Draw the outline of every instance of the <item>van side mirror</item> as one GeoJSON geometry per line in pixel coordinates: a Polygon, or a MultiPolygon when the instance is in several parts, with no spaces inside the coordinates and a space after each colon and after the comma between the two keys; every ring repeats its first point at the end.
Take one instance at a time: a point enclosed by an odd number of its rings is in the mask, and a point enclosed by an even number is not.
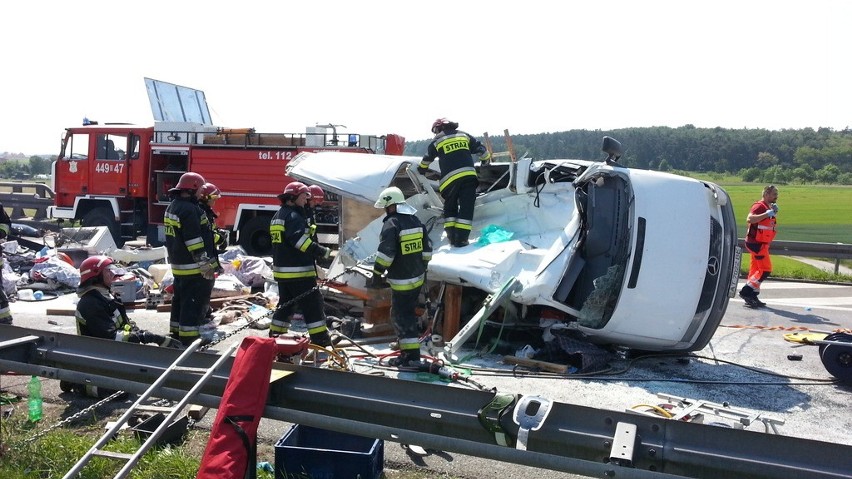
{"type": "Polygon", "coordinates": [[[614,139],[608,136],[603,136],[603,142],[602,151],[608,154],[606,161],[608,163],[613,163],[617,162],[622,155],[623,152],[621,143],[614,139]]]}

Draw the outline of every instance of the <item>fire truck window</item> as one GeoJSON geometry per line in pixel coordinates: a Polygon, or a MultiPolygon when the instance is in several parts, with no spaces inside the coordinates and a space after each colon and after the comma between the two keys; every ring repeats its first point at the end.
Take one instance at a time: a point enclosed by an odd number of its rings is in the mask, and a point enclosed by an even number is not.
{"type": "Polygon", "coordinates": [[[96,159],[117,160],[123,160],[125,156],[124,150],[120,149],[121,146],[125,146],[127,143],[126,137],[115,135],[98,135],[98,140],[96,154],[96,159]]]}
{"type": "Polygon", "coordinates": [[[129,158],[132,159],[139,159],[139,150],[140,138],[137,134],[130,137],[130,142],[129,149],[130,153],[129,158]]]}
{"type": "Polygon", "coordinates": [[[71,141],[71,148],[66,157],[72,160],[84,160],[88,158],[89,144],[89,134],[77,134],[72,136],[71,141]]]}

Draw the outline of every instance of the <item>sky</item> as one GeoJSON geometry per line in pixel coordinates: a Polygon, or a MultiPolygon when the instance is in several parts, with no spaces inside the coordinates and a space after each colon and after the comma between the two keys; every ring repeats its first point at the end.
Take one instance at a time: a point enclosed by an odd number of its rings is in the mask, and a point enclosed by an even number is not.
{"type": "Polygon", "coordinates": [[[144,126],[154,125],[143,78],[150,78],[204,90],[215,126],[293,133],[318,124],[340,124],[339,132],[379,135],[396,132],[410,141],[430,138],[430,125],[438,117],[448,118],[473,135],[529,134],[584,129],[665,126],[784,129],[852,127],[852,3],[847,0],[628,1],[478,0],[448,2],[344,0],[239,1],[151,0],[140,2],[90,0],[83,2],[47,0],[4,2],[0,9],[3,66],[0,81],[0,153],[57,154],[64,128],[79,125],[84,117],[101,122],[129,122],[144,126]]]}

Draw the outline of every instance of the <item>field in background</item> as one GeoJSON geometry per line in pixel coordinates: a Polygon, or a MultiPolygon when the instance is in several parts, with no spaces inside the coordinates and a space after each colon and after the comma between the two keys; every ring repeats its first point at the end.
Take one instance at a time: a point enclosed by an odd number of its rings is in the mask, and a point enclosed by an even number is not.
{"type": "MultiPolygon", "coordinates": [[[[787,241],[828,242],[852,243],[852,186],[814,185],[777,185],[779,192],[778,234],[776,239],[787,241]]],[[[742,182],[735,177],[716,174],[691,174],[690,176],[715,182],[722,186],[729,194],[733,202],[739,230],[738,237],[744,237],[746,233],[745,219],[752,204],[761,199],[763,184],[742,182]]]]}

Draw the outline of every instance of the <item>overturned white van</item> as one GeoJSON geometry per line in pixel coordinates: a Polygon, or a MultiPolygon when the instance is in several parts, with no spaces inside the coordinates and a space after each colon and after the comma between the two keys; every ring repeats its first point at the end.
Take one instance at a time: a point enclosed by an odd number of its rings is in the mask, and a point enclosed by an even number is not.
{"type": "MultiPolygon", "coordinates": [[[[470,246],[451,249],[441,226],[442,201],[437,192],[437,175],[416,173],[419,157],[372,155],[334,152],[302,153],[288,165],[287,174],[352,200],[372,205],[379,193],[388,186],[399,186],[423,223],[430,227],[434,251],[428,270],[428,280],[473,287],[492,294],[514,278],[511,302],[517,314],[507,316],[538,328],[542,309],[559,310],[559,327],[571,329],[590,342],[651,351],[693,351],[705,347],[718,326],[736,286],[740,257],[734,213],[727,193],[714,183],[660,172],[626,168],[617,163],[620,145],[607,137],[604,149],[610,155],[605,161],[520,159],[516,161],[479,166],[480,188],[476,202],[470,246]],[[500,231],[504,240],[493,242],[482,231],[500,231]]],[[[334,275],[360,262],[367,263],[377,248],[383,213],[377,210],[376,219],[342,242],[340,253],[328,273],[334,275]]]]}

